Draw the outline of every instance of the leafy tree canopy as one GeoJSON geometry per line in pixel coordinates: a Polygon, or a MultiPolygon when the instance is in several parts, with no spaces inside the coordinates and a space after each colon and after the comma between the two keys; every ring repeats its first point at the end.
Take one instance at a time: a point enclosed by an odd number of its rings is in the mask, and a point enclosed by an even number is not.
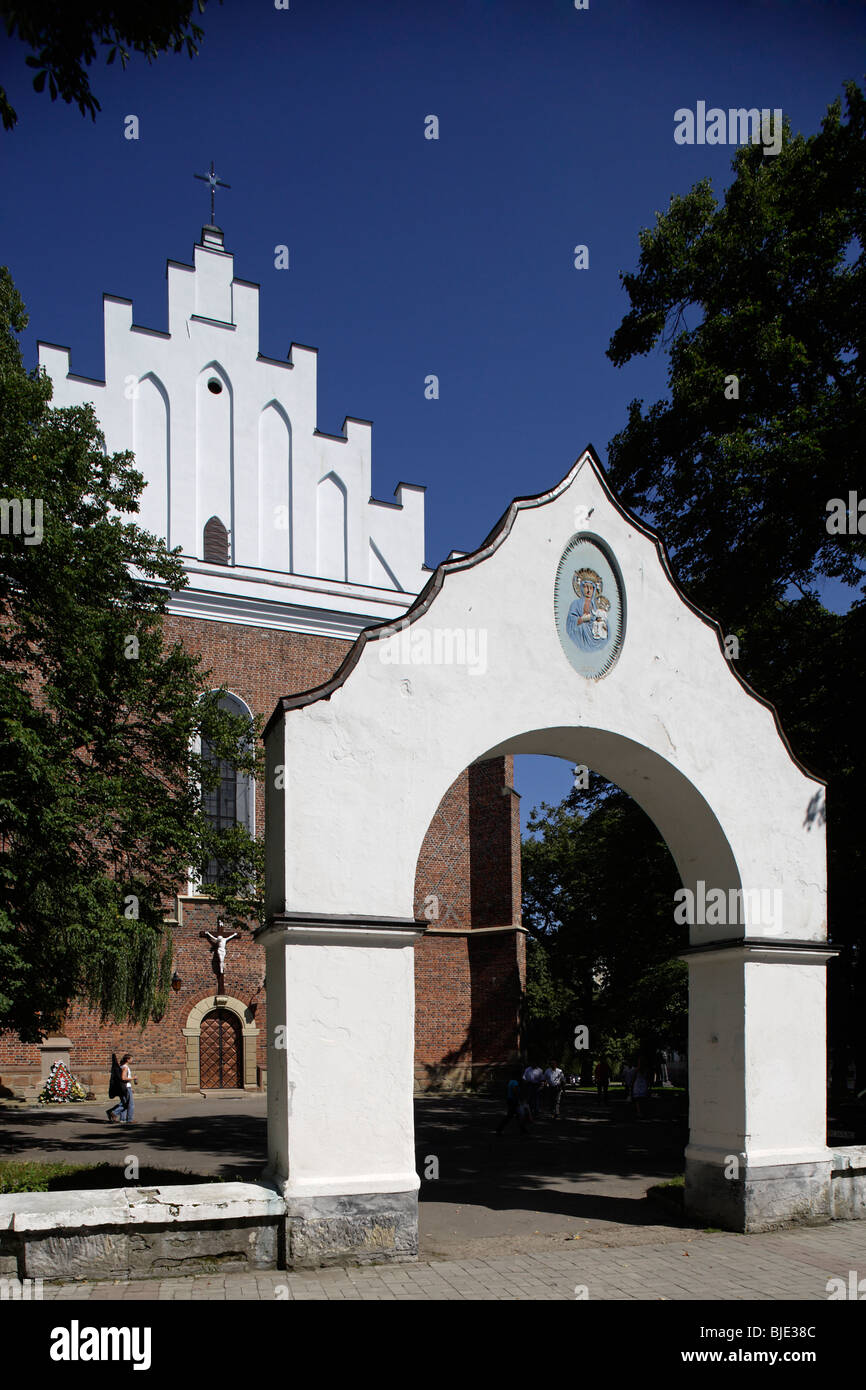
{"type": "Polygon", "coordinates": [[[588,1052],[596,1058],[608,1049],[612,1039],[628,1036],[685,1043],[686,967],[673,957],[687,944],[687,930],[673,923],[674,894],[680,879],[661,836],[644,812],[623,792],[592,773],[587,790],[574,789],[559,806],[536,809],[528,822],[529,837],[522,843],[523,922],[530,932],[527,996],[529,1046],[564,1059],[573,1046],[577,1026],[588,1028],[588,1052]]]}
{"type": "MultiPolygon", "coordinates": [[[[864,488],[866,272],[866,97],[850,82],[815,136],[793,135],[787,124],[777,157],[757,145],[743,145],[733,160],[734,178],[720,203],[704,179],[641,232],[638,269],[621,277],[631,304],[607,351],[616,366],[660,347],[669,353],[668,397],[649,406],[632,400],[625,427],[609,444],[609,474],[623,501],[661,532],[688,596],[741,641],[734,669],[775,703],[796,754],[828,779],[831,930],[834,941],[855,947],[860,939],[864,877],[860,793],[863,746],[860,711],[866,675],[866,519],[849,508],[849,491],[864,488]],[[820,599],[824,579],[847,586],[853,603],[844,615],[829,611],[820,599]],[[843,499],[845,528],[833,525],[832,499],[843,499]]],[[[594,1020],[601,1036],[676,1028],[683,1015],[682,966],[675,962],[671,898],[679,880],[654,828],[624,794],[595,780],[534,822],[543,837],[524,846],[525,918],[537,944],[529,953],[530,1030],[566,1044],[573,1025],[594,1020]]],[[[831,975],[831,1035],[843,1048],[853,1041],[866,1071],[862,1014],[866,999],[866,974],[852,949],[831,975]]]]}
{"type": "Polygon", "coordinates": [[[4,473],[0,543],[0,1026],[17,1030],[26,1041],[39,1038],[72,998],[82,998],[116,1021],[142,1022],[164,1006],[172,953],[165,915],[193,867],[218,859],[225,881],[207,891],[240,919],[259,911],[262,850],[241,827],[218,833],[204,813],[201,794],[216,784],[219,757],[252,774],[258,759],[248,722],[218,707],[223,690],[212,691],[199,658],[165,641],[162,621],[169,595],[187,583],[179,555],[134,522],[144,481],[129,453],[107,456],[92,406],[53,409],[48,376],[24,369],[17,337],[28,320],[7,269],[0,270],[0,451],[4,473]]]}
{"type": "Polygon", "coordinates": [[[780,155],[768,155],[762,145],[743,145],[733,159],[734,179],[719,206],[706,179],[656,217],[656,227],[641,232],[639,270],[621,277],[632,306],[612,338],[607,354],[617,366],[662,344],[670,350],[669,398],[644,410],[642,401],[631,402],[627,426],[608,446],[611,476],[624,501],[657,524],[676,557],[677,572],[697,601],[735,626],[750,622],[793,587],[816,598],[819,577],[837,578],[856,591],[866,580],[866,528],[853,535],[829,532],[827,504],[862,479],[866,417],[863,346],[866,329],[866,98],[854,83],[846,85],[846,121],[839,100],[830,107],[818,135],[794,137],[786,123],[780,155]]]}
{"type": "MultiPolygon", "coordinates": [[[[661,532],[688,596],[741,640],[735,670],[775,704],[796,755],[827,779],[830,923],[833,942],[854,948],[862,935],[864,872],[860,794],[863,753],[860,711],[866,671],[866,505],[864,454],[866,431],[864,336],[866,332],[866,96],[850,81],[814,135],[794,135],[786,122],[781,151],[775,157],[759,145],[743,145],[733,160],[734,177],[720,204],[706,179],[679,197],[641,235],[638,269],[621,277],[631,305],[607,350],[617,367],[660,346],[669,352],[669,397],[648,406],[632,400],[626,426],[609,445],[610,477],[624,501],[661,532]],[[821,600],[821,583],[833,579],[851,594],[845,614],[830,612],[821,600]]],[[[831,1036],[857,1048],[866,1073],[866,1036],[850,1024],[866,1003],[866,975],[852,948],[831,970],[831,1036]]]]}
{"type": "MultiPolygon", "coordinates": [[[[118,57],[125,68],[132,51],[142,54],[151,63],[162,51],[187,52],[190,57],[196,56],[204,31],[190,19],[194,8],[202,15],[207,0],[166,0],[145,4],[99,4],[86,0],[31,0],[24,5],[2,1],[0,11],[9,38],[18,37],[31,51],[24,62],[34,71],[33,88],[40,93],[47,87],[53,101],[59,96],[68,104],[76,103],[82,115],[89,114],[93,120],[101,106],[92,92],[86,68],[96,59],[98,46],[107,50],[107,65],[118,57]]],[[[5,130],[13,129],[19,120],[4,90],[0,87],[0,112],[5,130]]]]}

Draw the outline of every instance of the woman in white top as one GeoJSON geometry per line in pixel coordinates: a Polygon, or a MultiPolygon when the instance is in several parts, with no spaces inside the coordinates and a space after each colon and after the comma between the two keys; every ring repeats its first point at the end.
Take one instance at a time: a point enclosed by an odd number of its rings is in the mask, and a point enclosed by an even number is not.
{"type": "Polygon", "coordinates": [[[134,1110],[133,1087],[133,1078],[130,1066],[131,1054],[124,1054],[120,1063],[121,1085],[121,1095],[117,1105],[106,1113],[110,1121],[129,1123],[133,1121],[134,1110]]]}

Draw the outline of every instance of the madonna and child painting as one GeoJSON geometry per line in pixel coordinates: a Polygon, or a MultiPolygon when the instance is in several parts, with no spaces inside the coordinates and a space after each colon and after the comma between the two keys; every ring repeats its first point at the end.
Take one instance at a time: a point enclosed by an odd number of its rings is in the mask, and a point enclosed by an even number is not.
{"type": "Polygon", "coordinates": [[[622,582],[616,562],[599,540],[586,535],[574,535],[566,547],[558,567],[555,592],[555,612],[557,629],[563,649],[571,664],[580,674],[589,679],[598,679],[612,667],[620,651],[624,630],[624,606],[622,582]]]}
{"type": "Polygon", "coordinates": [[[570,606],[566,621],[566,631],[579,648],[585,651],[596,651],[608,643],[610,634],[607,618],[611,605],[602,592],[604,582],[593,569],[584,568],[574,572],[572,585],[577,597],[570,606]]]}

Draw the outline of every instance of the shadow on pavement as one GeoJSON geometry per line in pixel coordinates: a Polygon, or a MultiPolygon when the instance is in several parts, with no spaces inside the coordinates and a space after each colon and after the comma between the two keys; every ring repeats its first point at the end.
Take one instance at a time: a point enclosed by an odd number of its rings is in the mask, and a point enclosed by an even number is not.
{"type": "MultiPolygon", "coordinates": [[[[649,1185],[682,1174],[688,1130],[682,1115],[649,1112],[649,1119],[638,1123],[623,1101],[602,1105],[592,1096],[569,1096],[558,1123],[543,1115],[524,1137],[513,1124],[502,1136],[494,1132],[503,1117],[503,1105],[497,1098],[435,1096],[416,1099],[416,1167],[421,1179],[420,1200],[430,1208],[438,1204],[484,1207],[494,1211],[528,1211],[638,1225],[652,1224],[659,1219],[658,1210],[643,1198],[649,1185]],[[430,1158],[438,1163],[438,1178],[429,1180],[430,1158]]],[[[267,1157],[267,1125],[262,1096],[223,1103],[219,1110],[208,1112],[208,1102],[170,1098],[155,1118],[152,1109],[162,1102],[146,1099],[138,1104],[144,1115],[130,1127],[108,1124],[103,1110],[0,1110],[0,1156],[122,1164],[132,1150],[143,1164],[187,1171],[202,1178],[259,1179],[267,1157]]]]}
{"type": "Polygon", "coordinates": [[[624,1102],[603,1105],[588,1097],[567,1101],[559,1122],[542,1115],[525,1136],[513,1124],[501,1136],[493,1132],[503,1117],[502,1104],[483,1098],[422,1101],[416,1106],[416,1166],[421,1178],[421,1203],[487,1207],[495,1211],[531,1211],[578,1219],[638,1225],[676,1224],[676,1218],[644,1200],[647,1187],[682,1174],[688,1127],[678,1115],[654,1116],[650,1105],[647,1120],[637,1121],[624,1102]],[[438,1177],[430,1180],[424,1177],[431,1158],[438,1159],[438,1177]]]}

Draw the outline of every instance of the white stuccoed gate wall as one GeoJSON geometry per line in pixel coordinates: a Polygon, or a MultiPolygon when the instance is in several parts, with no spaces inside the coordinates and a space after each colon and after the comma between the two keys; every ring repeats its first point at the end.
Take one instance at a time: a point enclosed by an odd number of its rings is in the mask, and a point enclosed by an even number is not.
{"type": "Polygon", "coordinates": [[[487,634],[485,664],[395,662],[392,624],[362,634],[337,676],[320,690],[281,701],[266,730],[267,776],[268,925],[259,933],[267,948],[269,1036],[269,1173],[288,1198],[290,1257],[298,1263],[355,1254],[410,1254],[417,1236],[417,1179],[413,1139],[413,941],[424,925],[413,920],[414,877],[422,839],[442,797],[466,765],[504,753],[553,754],[590,767],[628,791],[653,819],[674,856],[685,887],[780,894],[772,921],[692,926],[690,951],[690,1142],[687,1152],[687,1206],[695,1215],[741,1231],[829,1213],[831,1157],[825,1133],[825,985],[826,947],[824,787],[795,761],[770,708],[738,679],[717,625],[691,607],[674,584],[661,544],[617,503],[589,449],[559,486],[540,497],[516,500],[479,551],[441,566],[407,616],[402,654],[418,654],[437,632],[487,634]],[[600,680],[579,675],[565,655],[554,621],[554,583],[562,552],[576,533],[602,541],[620,567],[627,615],[619,658],[600,680]]]}

